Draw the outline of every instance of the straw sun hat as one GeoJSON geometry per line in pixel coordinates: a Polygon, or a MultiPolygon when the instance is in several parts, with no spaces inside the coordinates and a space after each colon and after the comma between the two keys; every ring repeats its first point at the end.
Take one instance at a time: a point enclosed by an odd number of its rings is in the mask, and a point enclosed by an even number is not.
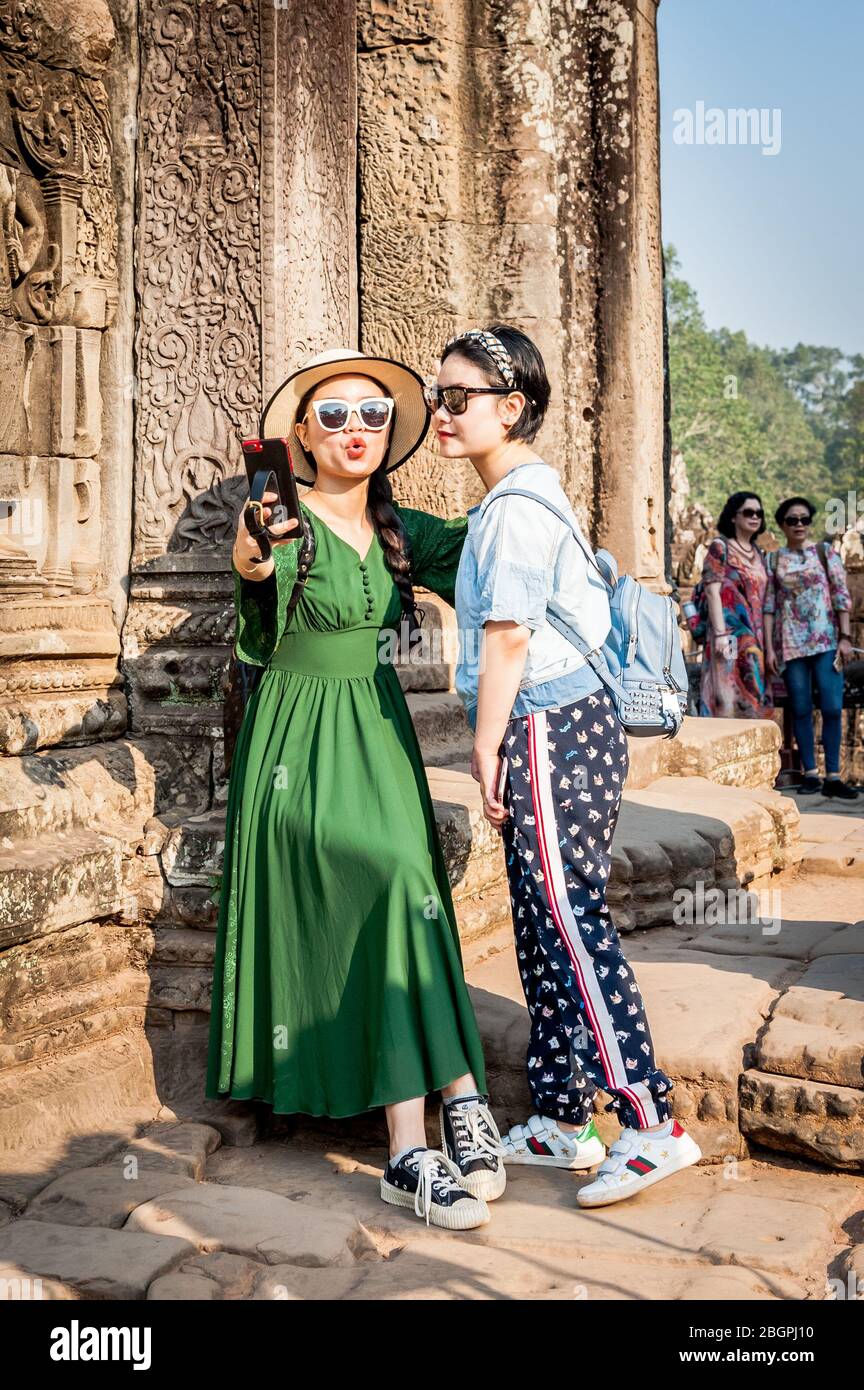
{"type": "Polygon", "coordinates": [[[331,377],[347,374],[368,375],[376,380],[394,400],[395,408],[391,426],[389,460],[385,472],[390,473],[407,460],[420,446],[427,432],[430,418],[423,396],[423,382],[419,375],[403,364],[391,359],[370,356],[354,350],[338,348],[320,353],[288,377],[276,390],[264,408],[259,429],[259,437],[288,437],[296,480],[311,486],[317,479],[294,428],[299,404],[309,390],[331,377]]]}

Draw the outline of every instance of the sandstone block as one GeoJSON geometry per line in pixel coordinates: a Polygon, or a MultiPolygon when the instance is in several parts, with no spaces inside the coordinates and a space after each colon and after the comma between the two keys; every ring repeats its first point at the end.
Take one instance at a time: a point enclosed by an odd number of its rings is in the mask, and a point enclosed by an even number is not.
{"type": "Polygon", "coordinates": [[[376,1254],[377,1248],[371,1236],[353,1216],[300,1202],[293,1202],[263,1189],[234,1187],[226,1185],[197,1185],[163,1193],[157,1200],[139,1206],[128,1219],[125,1230],[159,1232],[161,1237],[176,1236],[192,1242],[199,1251],[226,1250],[274,1264],[282,1262],[306,1266],[349,1265],[367,1253],[376,1254]]]}

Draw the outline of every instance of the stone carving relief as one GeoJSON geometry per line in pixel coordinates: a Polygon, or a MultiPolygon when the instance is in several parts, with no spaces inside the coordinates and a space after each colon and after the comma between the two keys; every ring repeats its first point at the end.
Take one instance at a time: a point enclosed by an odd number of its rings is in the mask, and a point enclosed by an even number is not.
{"type": "Polygon", "coordinates": [[[138,12],[141,70],[137,125],[135,516],[131,599],[122,637],[134,733],[182,728],[187,735],[211,738],[221,725],[221,680],[232,630],[230,551],[239,508],[247,493],[240,440],[255,433],[264,399],[304,355],[332,343],[356,342],[355,201],[355,25],[353,0],[324,0],[314,8],[298,3],[259,6],[255,0],[188,5],[169,0],[145,0],[138,12]]]}
{"type": "Polygon", "coordinates": [[[242,466],[241,436],[253,433],[260,404],[260,242],[259,223],[260,115],[257,3],[247,0],[232,4],[179,5],[170,1],[144,5],[139,22],[143,60],[138,124],[138,182],[141,213],[137,241],[139,317],[137,338],[136,561],[144,561],[169,551],[222,550],[234,526],[239,484],[234,478],[242,466]]]}
{"type": "Polygon", "coordinates": [[[0,390],[5,408],[0,413],[0,637],[0,750],[11,752],[55,742],[81,742],[123,728],[126,713],[117,675],[118,637],[108,601],[101,596],[101,357],[105,333],[113,321],[117,299],[117,216],[112,181],[112,146],[107,93],[101,78],[114,41],[113,22],[104,0],[88,0],[76,9],[74,25],[62,0],[0,0],[0,390]]]}

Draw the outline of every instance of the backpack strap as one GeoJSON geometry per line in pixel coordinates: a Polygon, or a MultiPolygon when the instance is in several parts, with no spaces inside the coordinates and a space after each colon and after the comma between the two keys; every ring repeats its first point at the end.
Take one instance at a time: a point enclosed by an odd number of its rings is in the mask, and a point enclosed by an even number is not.
{"type": "MultiPolygon", "coordinates": [[[[568,622],[560,616],[551,603],[547,608],[547,619],[550,625],[569,641],[582,656],[604,685],[623,703],[628,699],[627,692],[610,670],[600,649],[590,647],[568,622]]],[[[502,497],[517,494],[530,498],[540,503],[556,514],[567,527],[576,540],[586,558],[597,572],[606,588],[614,594],[615,583],[609,579],[584,543],[570,519],[553,504],[541,496],[521,488],[510,488],[493,498],[492,503],[502,497]]]]}
{"type": "Polygon", "coordinates": [[[301,508],[301,517],[303,529],[303,537],[298,554],[298,567],[297,576],[286,610],[286,624],[294,610],[308,578],[308,574],[316,554],[316,542],[314,533],[306,515],[301,508]]]}
{"type": "Polygon", "coordinates": [[[540,503],[555,514],[567,527],[576,540],[589,563],[597,572],[604,584],[610,591],[614,591],[615,585],[603,571],[591,551],[584,543],[577,529],[569,518],[557,507],[545,498],[526,489],[513,487],[501,492],[491,499],[490,505],[501,498],[513,495],[521,495],[532,499],[540,503]]]}
{"type": "Polygon", "coordinates": [[[828,563],[828,556],[829,542],[824,540],[816,544],[817,552],[824,571],[829,592],[829,611],[835,635],[839,637],[839,620],[837,619],[833,603],[834,589],[828,563]]]}
{"type": "Polygon", "coordinates": [[[833,593],[827,556],[828,546],[828,542],[824,540],[816,544],[816,549],[829,586],[829,591],[833,593]]]}

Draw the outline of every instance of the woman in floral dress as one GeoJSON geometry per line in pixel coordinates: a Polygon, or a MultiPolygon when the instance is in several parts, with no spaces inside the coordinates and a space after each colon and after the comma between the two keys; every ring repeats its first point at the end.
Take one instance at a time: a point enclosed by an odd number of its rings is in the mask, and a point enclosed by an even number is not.
{"type": "Polygon", "coordinates": [[[764,510],[759,496],[748,492],[737,492],[728,499],[717,522],[720,535],[711,542],[704,561],[702,579],[708,610],[708,632],[701,671],[700,716],[735,718],[770,718],[773,706],[770,683],[766,677],[763,607],[768,578],[765,560],[756,540],[765,529],[764,510]]]}
{"type": "Polygon", "coordinates": [[[782,675],[788,691],[803,775],[798,791],[849,800],[858,798],[859,792],[840,777],[844,681],[842,671],[851,658],[850,627],[851,597],[841,557],[825,541],[818,546],[809,542],[808,531],[816,511],[806,498],[794,497],[782,501],[774,516],[786,535],[786,544],[770,556],[770,578],[765,607],[768,670],[782,675]],[[819,701],[826,774],[824,780],[818,776],[813,727],[813,689],[815,685],[819,701]]]}

